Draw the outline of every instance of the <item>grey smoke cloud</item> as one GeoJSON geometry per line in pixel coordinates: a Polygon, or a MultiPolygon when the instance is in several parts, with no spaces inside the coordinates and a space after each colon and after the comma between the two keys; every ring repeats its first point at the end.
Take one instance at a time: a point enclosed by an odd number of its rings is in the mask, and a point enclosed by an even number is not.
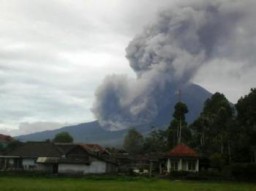
{"type": "Polygon", "coordinates": [[[156,117],[159,111],[168,101],[171,92],[175,92],[180,87],[192,82],[196,74],[201,67],[219,59],[231,61],[236,61],[236,64],[242,64],[246,67],[252,65],[255,59],[255,55],[252,50],[255,50],[255,28],[252,22],[254,17],[253,8],[256,7],[254,2],[249,0],[245,1],[217,1],[193,1],[187,4],[182,4],[160,12],[156,21],[147,27],[131,41],[126,49],[126,56],[129,61],[131,67],[137,75],[137,79],[130,79],[126,76],[116,75],[108,76],[96,92],[96,100],[92,110],[96,117],[103,126],[110,129],[118,129],[150,122],[156,117]]]}

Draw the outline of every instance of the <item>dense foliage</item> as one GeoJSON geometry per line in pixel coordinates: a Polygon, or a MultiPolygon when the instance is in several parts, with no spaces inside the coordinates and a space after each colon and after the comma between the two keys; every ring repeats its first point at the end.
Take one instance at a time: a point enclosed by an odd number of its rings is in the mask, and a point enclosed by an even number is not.
{"type": "Polygon", "coordinates": [[[217,168],[221,168],[226,162],[230,162],[232,153],[231,150],[232,140],[231,140],[233,132],[233,127],[229,126],[233,123],[234,118],[234,114],[233,107],[229,102],[224,95],[219,93],[215,93],[212,97],[206,100],[203,111],[197,120],[192,124],[190,126],[193,130],[194,135],[191,144],[199,150],[201,154],[206,156],[210,158],[213,166],[217,168]]]}
{"type": "MultiPolygon", "coordinates": [[[[223,169],[224,166],[237,163],[249,163],[256,162],[256,89],[251,89],[249,94],[240,98],[238,102],[235,104],[230,103],[224,95],[218,92],[214,94],[210,98],[205,101],[204,107],[199,117],[191,124],[187,125],[185,118],[186,113],[188,113],[188,109],[185,103],[179,102],[175,105],[175,109],[169,127],[165,130],[154,130],[143,139],[142,135],[138,133],[135,129],[128,133],[125,140],[125,145],[132,145],[124,148],[130,148],[142,151],[145,153],[164,153],[172,148],[180,142],[185,143],[196,149],[202,157],[203,155],[210,160],[211,167],[218,169],[223,169]]],[[[133,153],[139,152],[130,151],[133,153]]]]}
{"type": "Polygon", "coordinates": [[[247,95],[239,99],[236,105],[235,106],[237,112],[236,123],[236,132],[233,138],[234,142],[235,152],[236,150],[235,160],[238,162],[256,162],[256,90],[255,88],[250,90],[252,91],[247,95]]]}
{"type": "Polygon", "coordinates": [[[130,129],[125,137],[123,146],[126,151],[132,154],[140,154],[142,152],[144,140],[143,141],[143,136],[137,131],[133,128],[131,129],[130,129]]]}
{"type": "Polygon", "coordinates": [[[165,152],[168,148],[168,137],[165,130],[154,130],[145,138],[144,147],[144,152],[151,153],[160,153],[165,152]]]}
{"type": "Polygon", "coordinates": [[[67,132],[61,132],[57,134],[56,134],[53,140],[53,142],[60,143],[72,143],[73,141],[73,137],[67,132]]]}
{"type": "Polygon", "coordinates": [[[190,131],[187,128],[187,123],[185,118],[185,114],[188,113],[188,109],[185,103],[179,102],[175,105],[173,116],[173,117],[172,121],[171,121],[167,131],[168,137],[168,147],[171,148],[177,144],[183,142],[187,142],[191,137],[190,131]]]}

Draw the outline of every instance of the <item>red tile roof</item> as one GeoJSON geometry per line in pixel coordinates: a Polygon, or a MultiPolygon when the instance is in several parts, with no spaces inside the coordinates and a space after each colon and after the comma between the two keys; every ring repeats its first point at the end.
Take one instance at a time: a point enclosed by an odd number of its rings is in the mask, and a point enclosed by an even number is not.
{"type": "Polygon", "coordinates": [[[103,154],[104,153],[108,153],[108,151],[104,148],[97,144],[78,144],[86,150],[90,152],[99,153],[103,154]]]}
{"type": "Polygon", "coordinates": [[[7,143],[13,141],[13,138],[11,136],[0,134],[0,142],[1,142],[4,143],[2,142],[7,143]]]}
{"type": "Polygon", "coordinates": [[[180,144],[178,145],[171,150],[168,154],[168,156],[173,157],[198,157],[198,156],[197,152],[186,145],[184,144],[180,144]]]}

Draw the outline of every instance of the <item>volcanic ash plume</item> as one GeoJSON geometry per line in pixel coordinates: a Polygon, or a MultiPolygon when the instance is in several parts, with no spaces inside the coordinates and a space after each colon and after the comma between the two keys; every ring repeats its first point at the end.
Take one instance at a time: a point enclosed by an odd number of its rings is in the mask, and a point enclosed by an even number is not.
{"type": "MultiPolygon", "coordinates": [[[[162,107],[166,105],[170,100],[171,94],[174,94],[178,87],[183,86],[190,83],[193,77],[201,66],[219,58],[230,60],[238,58],[236,52],[241,52],[239,57],[250,58],[250,52],[248,49],[240,50],[245,42],[250,41],[251,36],[247,34],[248,30],[255,31],[250,25],[251,6],[255,8],[253,1],[247,1],[197,1],[188,5],[181,5],[171,9],[166,10],[160,13],[156,21],[151,25],[145,28],[143,32],[135,37],[130,43],[126,49],[127,57],[131,67],[137,75],[137,79],[131,79],[125,76],[119,75],[108,76],[96,92],[96,99],[92,110],[102,126],[109,129],[123,129],[135,125],[144,124],[153,121],[162,107]]],[[[255,51],[255,46],[250,43],[252,47],[255,51]]]]}

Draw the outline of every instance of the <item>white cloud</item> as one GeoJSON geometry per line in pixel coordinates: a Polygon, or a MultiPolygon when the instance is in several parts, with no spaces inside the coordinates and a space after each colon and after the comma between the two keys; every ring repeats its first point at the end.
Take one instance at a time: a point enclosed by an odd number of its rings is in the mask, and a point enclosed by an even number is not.
{"type": "Polygon", "coordinates": [[[137,31],[141,29],[141,24],[149,21],[152,16],[149,12],[155,12],[158,1],[147,1],[140,2],[119,0],[84,1],[58,0],[49,1],[41,0],[36,1],[22,0],[2,1],[0,9],[0,41],[1,45],[0,52],[0,105],[1,109],[0,113],[1,123],[0,132],[9,132],[13,134],[20,134],[43,130],[43,125],[38,126],[38,121],[62,123],[76,123],[93,120],[94,118],[90,111],[95,90],[107,74],[118,73],[125,73],[129,75],[134,75],[125,58],[125,47],[137,31]],[[148,12],[142,11],[146,5],[151,5],[148,12]],[[28,124],[25,132],[20,128],[28,124]],[[148,15],[147,19],[141,17],[148,15]]]}
{"type": "Polygon", "coordinates": [[[56,129],[67,126],[71,125],[73,124],[63,123],[59,122],[61,123],[55,122],[35,122],[31,123],[25,122],[23,122],[19,124],[18,128],[13,128],[13,126],[4,125],[0,124],[0,127],[1,133],[8,134],[10,134],[11,132],[12,136],[14,136],[24,134],[28,134],[32,132],[39,131],[53,130],[56,129]]]}

